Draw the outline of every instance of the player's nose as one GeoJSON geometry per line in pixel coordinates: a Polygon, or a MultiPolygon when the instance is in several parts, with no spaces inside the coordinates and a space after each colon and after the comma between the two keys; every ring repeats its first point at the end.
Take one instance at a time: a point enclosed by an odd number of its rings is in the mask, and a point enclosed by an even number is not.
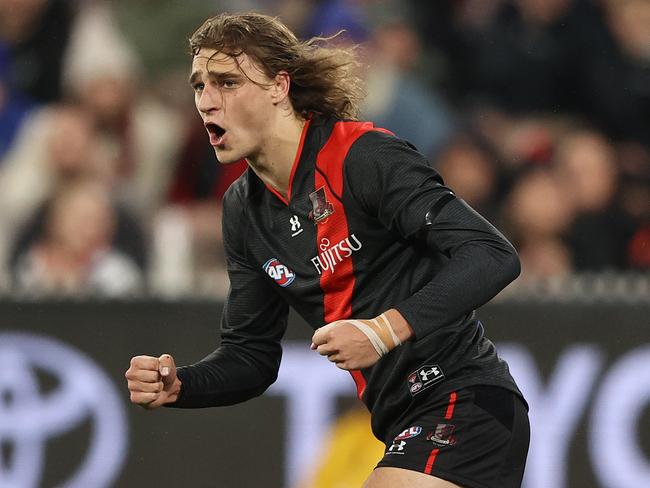
{"type": "Polygon", "coordinates": [[[202,113],[207,114],[213,111],[221,109],[223,105],[223,99],[222,95],[220,91],[207,85],[202,91],[197,101],[197,109],[202,113]]]}

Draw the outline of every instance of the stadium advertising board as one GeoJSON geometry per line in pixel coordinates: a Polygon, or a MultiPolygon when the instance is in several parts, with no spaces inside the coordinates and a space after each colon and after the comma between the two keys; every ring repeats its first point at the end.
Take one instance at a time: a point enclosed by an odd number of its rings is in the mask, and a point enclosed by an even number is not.
{"type": "MultiPolygon", "coordinates": [[[[184,411],[169,409],[149,412],[129,404],[123,374],[132,355],[173,352],[181,364],[204,356],[218,340],[217,324],[222,305],[215,303],[111,303],[19,304],[0,302],[0,487],[85,487],[136,486],[145,482],[153,486],[290,487],[313,470],[329,437],[330,425],[343,405],[351,404],[355,391],[351,378],[309,349],[307,328],[293,323],[288,332],[280,379],[264,397],[233,408],[184,411]]],[[[650,305],[500,304],[479,311],[489,336],[494,339],[531,405],[532,441],[524,487],[529,488],[634,488],[650,485],[650,341],[650,305]]]]}

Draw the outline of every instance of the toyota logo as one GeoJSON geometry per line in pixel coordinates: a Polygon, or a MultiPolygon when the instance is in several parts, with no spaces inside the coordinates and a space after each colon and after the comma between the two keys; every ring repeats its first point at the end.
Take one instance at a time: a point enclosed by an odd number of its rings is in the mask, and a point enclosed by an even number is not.
{"type": "Polygon", "coordinates": [[[9,460],[0,457],[0,487],[40,487],[46,453],[46,443],[51,438],[65,434],[84,422],[92,425],[88,448],[76,471],[59,486],[67,488],[105,487],[111,485],[119,473],[125,459],[127,444],[127,421],[121,400],[112,382],[93,360],[71,347],[51,338],[23,333],[0,333],[0,445],[12,446],[12,454],[9,460]],[[53,376],[59,382],[51,391],[41,392],[37,375],[39,371],[53,376]]]}

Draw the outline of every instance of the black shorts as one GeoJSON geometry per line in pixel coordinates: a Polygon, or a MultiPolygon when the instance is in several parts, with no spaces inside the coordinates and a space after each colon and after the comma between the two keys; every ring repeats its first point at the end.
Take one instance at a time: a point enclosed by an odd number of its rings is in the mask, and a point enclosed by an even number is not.
{"type": "Polygon", "coordinates": [[[530,432],[527,408],[518,396],[506,389],[490,386],[474,386],[438,396],[434,395],[421,405],[402,425],[396,426],[389,439],[385,440],[386,448],[384,456],[376,467],[395,467],[417,471],[441,478],[467,488],[517,488],[521,486],[530,438],[530,432]]]}

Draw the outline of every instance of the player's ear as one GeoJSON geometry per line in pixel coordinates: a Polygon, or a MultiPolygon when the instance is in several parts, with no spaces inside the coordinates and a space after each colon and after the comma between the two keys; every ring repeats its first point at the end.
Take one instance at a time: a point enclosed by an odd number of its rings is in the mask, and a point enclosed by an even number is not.
{"type": "Polygon", "coordinates": [[[282,102],[288,98],[289,91],[290,85],[290,77],[287,71],[282,70],[276,74],[273,80],[272,93],[272,98],[274,103],[277,104],[282,102]]]}

